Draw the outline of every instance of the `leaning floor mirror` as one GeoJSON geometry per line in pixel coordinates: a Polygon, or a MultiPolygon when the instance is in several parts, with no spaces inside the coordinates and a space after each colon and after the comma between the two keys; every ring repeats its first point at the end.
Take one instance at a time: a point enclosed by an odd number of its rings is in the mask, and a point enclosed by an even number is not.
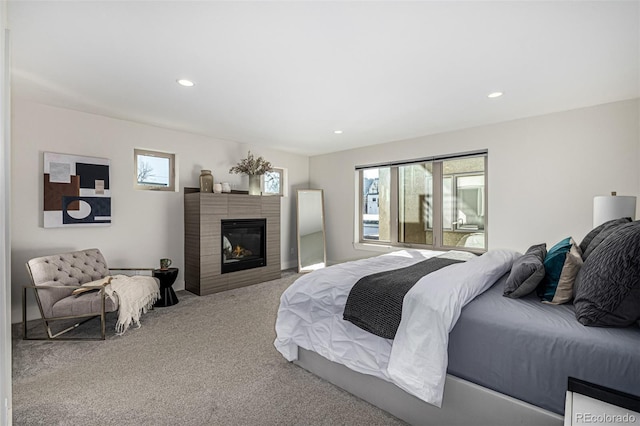
{"type": "Polygon", "coordinates": [[[323,191],[316,189],[297,190],[297,233],[298,255],[298,271],[301,273],[309,272],[326,266],[326,254],[325,233],[324,214],[323,191]]]}

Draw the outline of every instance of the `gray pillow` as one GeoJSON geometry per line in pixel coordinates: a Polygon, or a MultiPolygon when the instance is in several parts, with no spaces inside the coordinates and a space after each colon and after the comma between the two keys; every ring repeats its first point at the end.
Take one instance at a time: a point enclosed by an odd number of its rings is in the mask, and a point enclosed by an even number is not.
{"type": "Polygon", "coordinates": [[[593,251],[581,268],[576,279],[574,304],[577,318],[583,325],[611,327],[623,327],[632,325],[640,320],[640,221],[635,221],[619,227],[600,244],[593,251]]]}
{"type": "Polygon", "coordinates": [[[582,252],[582,259],[586,260],[593,250],[608,236],[620,226],[631,222],[631,218],[627,217],[625,218],[621,218],[608,221],[595,228],[586,235],[580,244],[580,248],[582,252]]]}
{"type": "Polygon", "coordinates": [[[545,243],[537,245],[531,246],[524,255],[517,259],[514,263],[505,284],[503,295],[512,298],[519,298],[532,293],[543,279],[545,275],[545,270],[543,262],[547,252],[545,243]]]}

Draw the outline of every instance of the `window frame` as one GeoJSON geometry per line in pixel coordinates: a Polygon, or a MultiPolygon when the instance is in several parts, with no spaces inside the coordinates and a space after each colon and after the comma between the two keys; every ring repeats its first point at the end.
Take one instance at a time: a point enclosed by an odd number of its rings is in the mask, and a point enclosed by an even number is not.
{"type": "MultiPolygon", "coordinates": [[[[444,156],[406,160],[396,162],[363,166],[356,166],[355,175],[357,192],[355,205],[356,209],[356,219],[354,223],[357,228],[354,233],[356,248],[379,251],[400,248],[412,248],[436,250],[457,250],[483,253],[488,250],[489,223],[488,218],[488,150],[467,153],[453,154],[444,156]],[[443,175],[443,163],[449,160],[468,158],[484,157],[484,189],[483,193],[484,223],[484,248],[463,247],[444,245],[444,232],[454,230],[444,230],[443,225],[443,182],[445,177],[451,176],[453,188],[455,191],[456,177],[468,175],[478,175],[472,172],[443,175]],[[399,167],[404,166],[427,163],[432,162],[433,186],[432,190],[433,202],[433,244],[404,243],[399,241],[399,225],[400,207],[399,198],[400,190],[399,167]],[[363,173],[365,169],[383,168],[390,167],[390,210],[389,215],[390,241],[384,241],[363,238],[363,173]]],[[[456,206],[459,201],[456,196],[456,206]]]]}
{"type": "MultiPolygon", "coordinates": [[[[460,178],[468,177],[483,176],[475,172],[466,172],[462,173],[457,173],[446,176],[451,176],[452,180],[452,187],[458,195],[459,187],[458,182],[460,178]]],[[[461,225],[453,226],[457,221],[452,214],[451,220],[452,226],[449,230],[453,232],[466,232],[470,230],[459,227],[461,225]]],[[[460,197],[456,197],[456,210],[461,210],[461,205],[460,205],[462,201],[460,197]]],[[[486,190],[482,190],[482,195],[484,200],[483,211],[486,206],[486,190]]],[[[485,176],[484,188],[486,188],[486,178],[485,176]]]]}
{"type": "Polygon", "coordinates": [[[134,148],[133,169],[133,181],[134,189],[141,190],[164,191],[168,191],[175,192],[177,187],[176,168],[176,155],[172,153],[152,150],[134,148]],[[138,183],[138,160],[139,156],[146,156],[151,157],[164,158],[169,160],[169,184],[166,186],[162,185],[142,184],[138,183]]]}
{"type": "Polygon", "coordinates": [[[288,195],[287,184],[287,169],[280,167],[273,167],[271,173],[277,173],[280,177],[280,191],[276,193],[277,192],[268,192],[266,189],[266,185],[265,181],[266,177],[266,174],[261,176],[261,189],[262,195],[271,196],[273,195],[286,197],[288,195]]]}

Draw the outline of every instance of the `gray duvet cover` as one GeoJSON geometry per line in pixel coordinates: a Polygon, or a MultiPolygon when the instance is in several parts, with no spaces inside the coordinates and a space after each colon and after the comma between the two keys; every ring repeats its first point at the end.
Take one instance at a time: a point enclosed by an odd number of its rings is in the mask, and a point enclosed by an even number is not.
{"type": "Polygon", "coordinates": [[[463,308],[460,318],[450,334],[448,355],[449,359],[448,372],[453,375],[562,415],[569,376],[636,395],[640,395],[640,327],[608,328],[585,327],[576,320],[573,305],[543,305],[536,296],[532,295],[519,299],[513,299],[502,296],[506,275],[492,287],[463,308]]]}

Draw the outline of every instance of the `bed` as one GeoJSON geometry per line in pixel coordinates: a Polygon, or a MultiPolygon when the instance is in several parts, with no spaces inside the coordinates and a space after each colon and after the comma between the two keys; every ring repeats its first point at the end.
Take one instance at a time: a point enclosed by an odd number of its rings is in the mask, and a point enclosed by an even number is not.
{"type": "Polygon", "coordinates": [[[637,394],[640,374],[640,328],[586,328],[577,321],[571,305],[544,305],[534,294],[517,300],[503,297],[504,282],[513,264],[522,255],[511,250],[494,250],[461,263],[448,266],[421,278],[405,296],[401,321],[394,339],[383,338],[370,333],[342,318],[350,290],[362,277],[391,269],[404,268],[434,257],[443,256],[443,252],[423,250],[402,250],[375,257],[336,265],[301,277],[283,293],[276,323],[276,349],[287,359],[412,424],[486,424],[561,425],[567,377],[572,376],[637,394]],[[455,298],[439,290],[444,288],[454,288],[455,298]],[[434,317],[432,311],[438,311],[441,317],[434,317]]]}

